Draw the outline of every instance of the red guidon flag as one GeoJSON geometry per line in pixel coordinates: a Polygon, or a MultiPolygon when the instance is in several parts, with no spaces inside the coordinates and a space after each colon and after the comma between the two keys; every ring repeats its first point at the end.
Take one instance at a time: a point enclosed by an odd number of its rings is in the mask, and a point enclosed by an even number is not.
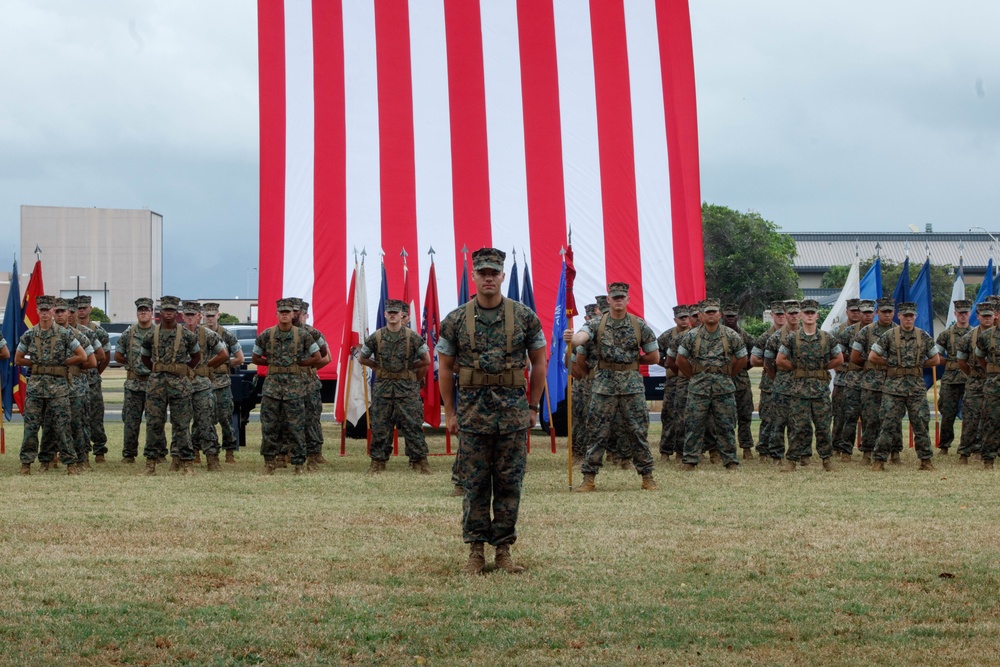
{"type": "MultiPolygon", "coordinates": [[[[415,318],[430,265],[413,250],[433,246],[443,267],[438,276],[443,314],[456,307],[463,247],[518,248],[532,269],[537,307],[544,331],[551,331],[561,265],[560,249],[572,227],[573,250],[579,263],[574,289],[590,300],[614,280],[630,283],[630,310],[663,330],[672,324],[672,306],[704,298],[704,285],[694,73],[688,0],[258,0],[260,133],[260,301],[267,304],[282,295],[306,298],[320,331],[341,331],[351,269],[345,249],[357,247],[394,256],[408,249],[415,318]]],[[[386,262],[389,294],[403,294],[403,264],[386,262]]],[[[274,312],[263,310],[261,327],[272,324],[274,312]]]]}
{"type": "Polygon", "coordinates": [[[432,259],[424,303],[423,322],[423,334],[432,362],[426,373],[426,381],[421,393],[424,406],[424,421],[434,428],[441,427],[441,400],[438,371],[438,358],[435,349],[438,340],[440,327],[440,315],[438,306],[437,283],[435,265],[432,259]]]}

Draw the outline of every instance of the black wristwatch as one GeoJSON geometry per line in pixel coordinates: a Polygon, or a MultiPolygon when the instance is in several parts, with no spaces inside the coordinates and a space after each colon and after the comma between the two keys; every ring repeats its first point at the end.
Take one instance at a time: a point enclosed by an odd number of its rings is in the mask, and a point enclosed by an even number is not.
{"type": "Polygon", "coordinates": [[[539,412],[540,410],[540,405],[533,405],[529,404],[527,408],[531,411],[539,412]]]}

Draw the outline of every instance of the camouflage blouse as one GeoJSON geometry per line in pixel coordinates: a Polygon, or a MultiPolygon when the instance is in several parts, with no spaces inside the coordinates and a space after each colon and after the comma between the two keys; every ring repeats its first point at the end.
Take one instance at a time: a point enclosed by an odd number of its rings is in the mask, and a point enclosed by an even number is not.
{"type": "Polygon", "coordinates": [[[816,373],[812,377],[796,377],[797,373],[793,370],[789,382],[790,393],[799,398],[812,399],[829,399],[829,373],[826,369],[831,361],[842,351],[836,337],[818,330],[812,334],[807,334],[800,328],[788,337],[779,348],[779,353],[785,355],[793,364],[796,370],[816,373]]]}
{"type": "Polygon", "coordinates": [[[416,332],[404,326],[397,332],[390,331],[388,327],[384,327],[368,337],[361,349],[361,356],[367,359],[374,356],[380,367],[376,372],[376,380],[373,391],[373,396],[383,398],[408,396],[420,391],[419,379],[385,377],[384,373],[397,373],[410,370],[414,364],[421,360],[428,351],[426,343],[416,332]],[[409,356],[407,357],[407,340],[409,344],[409,356]],[[383,376],[379,377],[379,372],[383,372],[383,376]]]}
{"type": "Polygon", "coordinates": [[[845,371],[837,371],[835,384],[849,389],[860,388],[861,384],[862,369],[851,369],[852,365],[850,359],[853,343],[858,331],[861,327],[861,323],[860,322],[844,327],[839,333],[837,337],[841,350],[844,355],[844,364],[848,369],[845,371]]]}
{"type": "MultiPolygon", "coordinates": [[[[230,359],[234,359],[241,349],[238,339],[230,330],[223,326],[219,325],[214,331],[218,334],[223,344],[229,352],[230,359]]],[[[228,388],[232,385],[229,376],[229,365],[228,362],[213,370],[212,378],[214,389],[223,389],[228,388]]]]}
{"type": "MultiPolygon", "coordinates": [[[[87,325],[80,325],[81,328],[86,328],[91,332],[89,335],[95,351],[102,348],[106,354],[110,354],[110,338],[106,330],[98,324],[92,321],[87,325]]],[[[89,383],[93,385],[101,382],[101,375],[98,368],[93,368],[86,371],[89,383]]]]}
{"type": "Polygon", "coordinates": [[[218,333],[207,327],[199,325],[194,333],[198,339],[198,344],[202,354],[198,364],[194,369],[194,374],[191,379],[192,389],[197,392],[214,389],[214,370],[206,365],[211,359],[227,348],[218,333]]]}
{"type": "MultiPolygon", "coordinates": [[[[48,366],[65,366],[65,362],[81,344],[72,330],[54,324],[48,329],[42,329],[40,324],[28,329],[22,336],[16,349],[23,354],[31,357],[33,364],[48,366]]],[[[68,396],[70,386],[66,378],[52,375],[32,374],[27,381],[27,395],[36,398],[56,398],[68,396]]]]}
{"type": "Polygon", "coordinates": [[[967,376],[958,368],[957,359],[958,345],[962,338],[971,331],[971,327],[960,328],[956,323],[941,332],[936,339],[936,344],[945,356],[946,365],[944,373],[940,377],[941,384],[966,384],[967,376]]]}
{"type": "MultiPolygon", "coordinates": [[[[116,344],[116,352],[120,352],[126,359],[125,367],[131,374],[147,379],[152,372],[141,362],[141,349],[146,335],[153,329],[152,325],[144,329],[133,323],[120,336],[116,344]]],[[[129,376],[125,383],[125,388],[131,391],[145,392],[146,388],[146,381],[129,376]]]]}
{"type": "Polygon", "coordinates": [[[595,368],[592,393],[602,395],[626,395],[644,393],[644,386],[641,374],[638,370],[619,371],[607,368],[600,368],[600,361],[617,364],[638,364],[638,357],[642,354],[657,350],[658,346],[657,339],[651,328],[640,318],[635,318],[639,331],[638,340],[631,316],[616,319],[608,315],[603,340],[597,341],[601,320],[590,320],[580,329],[587,332],[590,338],[585,347],[589,367],[595,368]]]}
{"type": "Polygon", "coordinates": [[[287,331],[283,331],[276,325],[259,334],[255,341],[253,353],[268,359],[268,371],[262,394],[266,397],[283,400],[302,399],[307,396],[312,384],[308,368],[298,366],[298,362],[304,361],[319,351],[319,347],[311,335],[300,327],[292,327],[287,331]],[[284,369],[289,372],[277,372],[278,369],[284,369]]]}
{"type": "MultiPolygon", "coordinates": [[[[765,368],[762,373],[759,385],[761,392],[770,393],[773,381],[766,369],[768,362],[765,353],[767,342],[772,334],[776,331],[776,327],[772,324],[763,334],[757,338],[751,349],[751,355],[764,360],[765,364],[765,368]]],[[[773,358],[771,362],[773,365],[773,358]]]]}
{"type": "MultiPolygon", "coordinates": [[[[144,338],[141,349],[141,355],[150,358],[154,365],[160,363],[186,365],[194,355],[201,352],[196,334],[188,330],[178,322],[173,328],[168,329],[160,325],[154,325],[144,338]],[[176,347],[177,351],[175,355],[175,344],[178,336],[182,337],[176,347]],[[157,340],[157,349],[153,350],[154,340],[157,340]]],[[[150,383],[156,383],[147,386],[147,392],[164,387],[170,395],[176,397],[188,396],[193,392],[190,378],[163,371],[153,371],[150,375],[150,383]]]]}
{"type": "MultiPolygon", "coordinates": [[[[742,338],[736,332],[720,323],[715,332],[709,332],[704,326],[700,326],[685,333],[678,346],[678,356],[684,356],[693,367],[697,364],[707,367],[722,367],[748,355],[742,338]],[[726,340],[725,346],[723,342],[724,336],[726,340]]],[[[717,396],[736,392],[733,376],[727,374],[714,372],[697,372],[689,379],[688,388],[689,395],[708,396],[717,396]]]]}
{"type": "Polygon", "coordinates": [[[770,389],[773,394],[791,395],[794,391],[791,381],[793,373],[777,367],[776,359],[781,347],[789,337],[796,333],[785,326],[771,334],[765,344],[764,355],[765,365],[773,369],[775,374],[770,389]]]}
{"type": "Polygon", "coordinates": [[[861,328],[855,336],[851,349],[858,351],[865,368],[861,373],[860,387],[865,390],[881,392],[886,377],[886,370],[873,368],[867,360],[873,344],[885,333],[898,325],[892,324],[882,327],[877,320],[866,326],[861,328]]]}
{"type": "Polygon", "coordinates": [[[966,360],[970,368],[971,373],[967,376],[967,387],[981,386],[986,377],[985,369],[978,363],[977,359],[976,350],[978,339],[986,329],[977,326],[973,328],[964,336],[960,340],[957,345],[956,356],[957,359],[966,360]]]}
{"type": "Polygon", "coordinates": [[[898,345],[896,329],[883,333],[870,349],[880,356],[886,358],[888,369],[919,369],[919,373],[915,375],[894,376],[888,372],[882,388],[882,393],[897,396],[925,396],[927,391],[922,369],[925,362],[939,352],[932,337],[926,332],[918,328],[907,331],[898,326],[898,345]]]}

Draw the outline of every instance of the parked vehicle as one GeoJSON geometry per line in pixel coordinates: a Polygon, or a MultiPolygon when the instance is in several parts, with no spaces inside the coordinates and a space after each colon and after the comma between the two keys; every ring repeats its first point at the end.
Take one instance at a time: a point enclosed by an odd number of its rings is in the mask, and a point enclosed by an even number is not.
{"type": "Polygon", "coordinates": [[[108,350],[104,351],[109,355],[110,360],[109,367],[122,367],[122,364],[116,362],[114,358],[116,346],[116,344],[122,333],[114,332],[108,332],[109,340],[108,350]]]}
{"type": "Polygon", "coordinates": [[[245,364],[250,364],[255,340],[258,334],[257,325],[244,325],[225,325],[227,329],[233,333],[237,338],[243,352],[245,364]]]}

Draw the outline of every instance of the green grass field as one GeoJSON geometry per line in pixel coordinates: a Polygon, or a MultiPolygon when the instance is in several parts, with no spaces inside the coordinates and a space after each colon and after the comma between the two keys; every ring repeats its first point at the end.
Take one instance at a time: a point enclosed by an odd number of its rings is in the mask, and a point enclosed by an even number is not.
{"type": "MultiPolygon", "coordinates": [[[[290,664],[478,665],[651,664],[736,665],[995,665],[1000,651],[997,483],[981,466],[957,466],[955,455],[936,459],[937,472],[919,474],[913,450],[904,451],[904,465],[877,475],[854,462],[826,474],[816,464],[787,475],[754,459],[734,475],[707,464],[692,474],[658,463],[659,492],[641,492],[636,473],[604,468],[595,494],[567,494],[565,444],[552,456],[547,438],[536,432],[525,485],[515,559],[529,569],[519,577],[496,571],[472,580],[459,574],[468,550],[460,541],[461,500],[448,497],[451,457],[431,457],[432,476],[417,476],[398,458],[377,479],[365,476],[364,442],[349,441],[349,457],[338,458],[339,429],[326,424],[328,466],[314,474],[294,478],[289,468],[264,478],[260,456],[250,447],[220,474],[141,476],[142,466],[120,464],[121,424],[109,421],[110,462],[81,477],[67,477],[63,470],[21,478],[18,470],[19,424],[6,426],[7,454],[0,457],[0,663],[13,665],[290,664]]],[[[432,436],[432,452],[444,451],[443,436],[432,436]]],[[[259,443],[258,425],[251,425],[249,441],[259,443]]]]}

